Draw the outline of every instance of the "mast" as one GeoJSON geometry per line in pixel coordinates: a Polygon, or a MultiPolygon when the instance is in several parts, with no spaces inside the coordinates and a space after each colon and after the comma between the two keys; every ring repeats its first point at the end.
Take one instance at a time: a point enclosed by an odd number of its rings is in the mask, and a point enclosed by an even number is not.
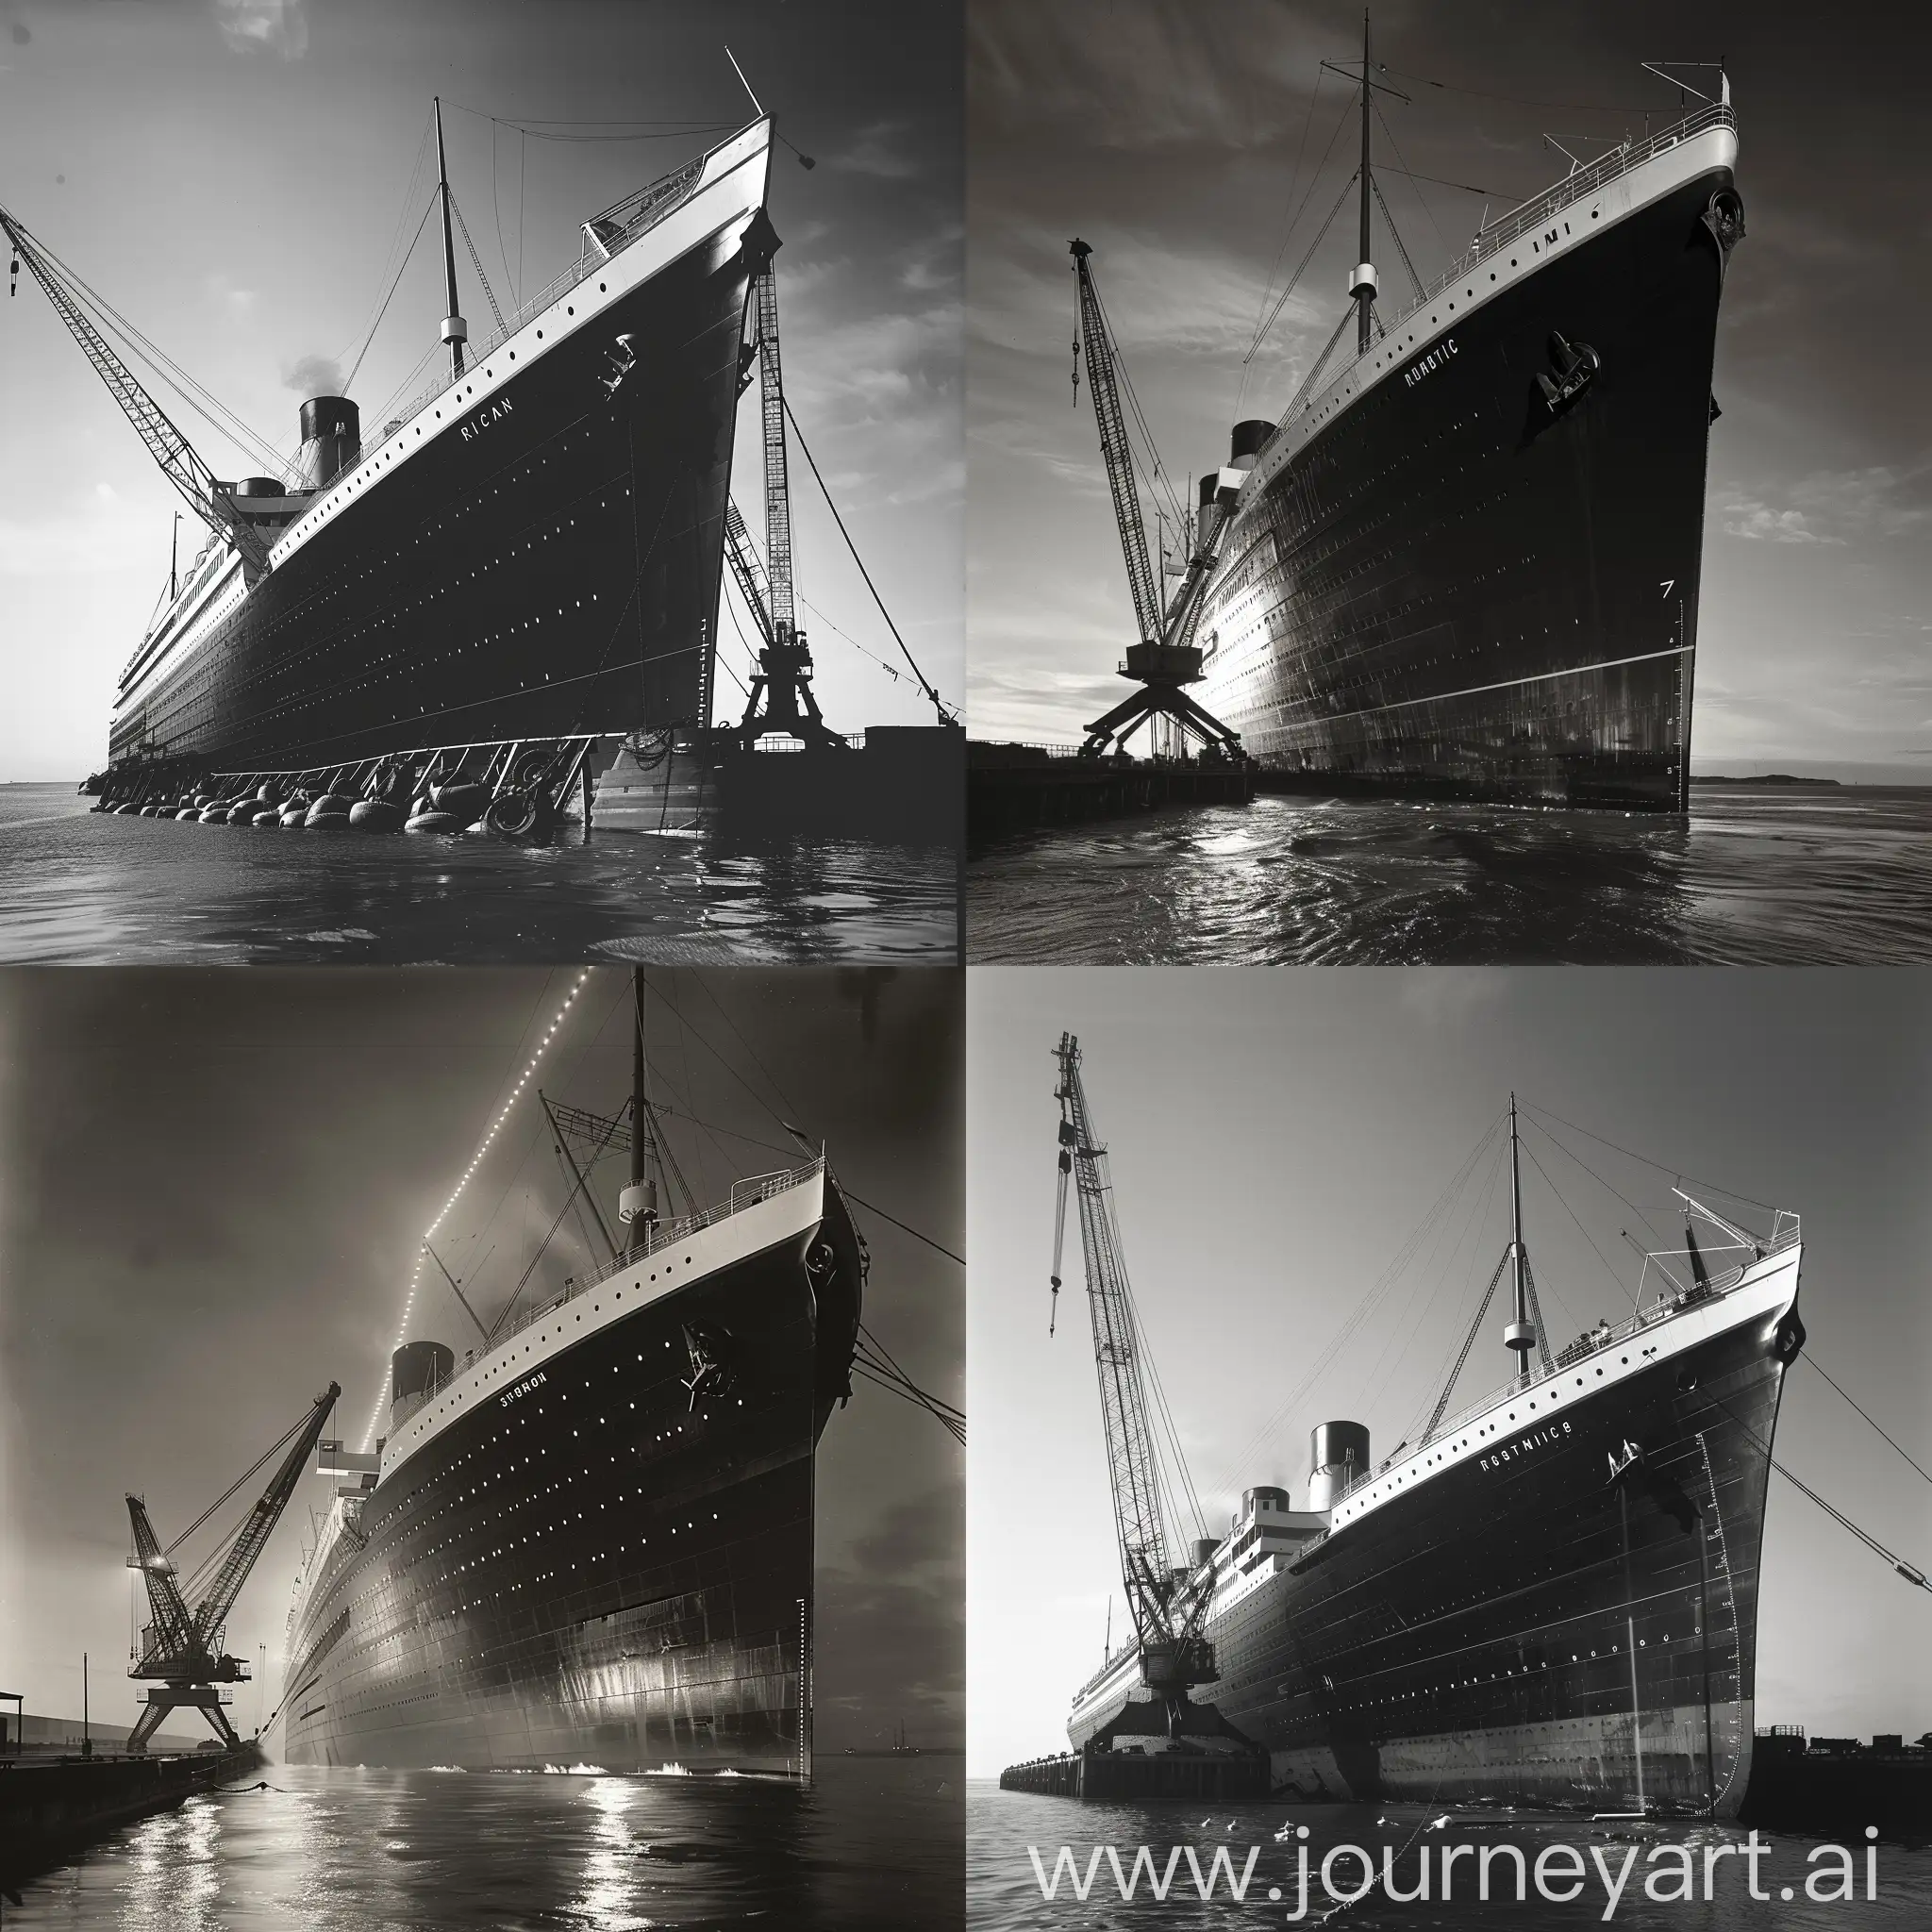
{"type": "Polygon", "coordinates": [[[620,1219],[628,1224],[632,1249],[645,1248],[658,1221],[656,1182],[646,1170],[651,1145],[648,1107],[645,1091],[644,992],[642,967],[633,967],[633,1084],[630,1141],[630,1181],[620,1196],[620,1219]]]}
{"type": "Polygon", "coordinates": [[[467,323],[458,312],[453,248],[450,191],[445,161],[440,97],[435,97],[435,120],[439,164],[439,187],[445,263],[446,314],[441,326],[441,339],[450,345],[452,378],[460,378],[464,370],[463,344],[467,338],[467,323]]]}
{"type": "Polygon", "coordinates": [[[1512,1233],[1509,1254],[1513,1274],[1514,1319],[1505,1329],[1505,1345],[1518,1355],[1518,1374],[1526,1374],[1528,1352],[1537,1346],[1537,1329],[1530,1313],[1526,1253],[1523,1239],[1518,1123],[1516,1097],[1511,1091],[1509,1112],[1512,1233]]]}
{"type": "Polygon", "coordinates": [[[1372,203],[1371,143],[1372,94],[1369,13],[1364,9],[1361,105],[1361,153],[1359,174],[1359,262],[1351,278],[1350,291],[1358,307],[1357,351],[1365,353],[1371,345],[1373,324],[1372,310],[1376,292],[1376,275],[1372,263],[1371,207],[1372,203]]]}
{"type": "Polygon", "coordinates": [[[176,511],[174,516],[171,537],[171,560],[170,597],[171,605],[178,596],[178,527],[180,520],[180,512],[176,511]]]}

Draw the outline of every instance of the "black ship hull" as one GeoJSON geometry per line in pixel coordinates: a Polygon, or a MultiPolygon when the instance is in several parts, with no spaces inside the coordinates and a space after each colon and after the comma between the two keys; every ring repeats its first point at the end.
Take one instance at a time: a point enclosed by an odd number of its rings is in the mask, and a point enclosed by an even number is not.
{"type": "Polygon", "coordinates": [[[1243,488],[1201,623],[1207,679],[1198,695],[1280,784],[1541,804],[1682,810],[1687,797],[1715,325],[1726,251],[1740,230],[1729,164],[1704,166],[1630,213],[1580,197],[1469,269],[1276,434],[1300,445],[1243,488]],[[1553,403],[1566,357],[1582,345],[1596,358],[1574,391],[1553,403]]]}
{"type": "MultiPolygon", "coordinates": [[[[1802,1253],[1792,1237],[1731,1282],[1656,1305],[1610,1337],[1580,1337],[1547,1372],[1481,1402],[1320,1507],[1295,1515],[1279,1489],[1251,1491],[1230,1536],[1215,1549],[1208,1626],[1218,1679],[1196,1690],[1202,1734],[1227,1728],[1267,1751],[1274,1790],[1305,1798],[1736,1814],[1749,1784],[1758,1579],[1771,1449],[1783,1375],[1805,1340],[1794,1306],[1802,1253]]],[[[1068,1729],[1077,1752],[1167,1727],[1129,1644],[1076,1696],[1068,1729]]]]}
{"type": "Polygon", "coordinates": [[[1215,1620],[1210,1628],[1222,1677],[1198,1694],[1269,1750],[1276,1786],[1336,1798],[1622,1808],[1642,1792],[1649,1807],[1734,1814],[1746,1790],[1753,1727],[1756,1623],[1768,1458],[1785,1363],[1775,1319],[1749,1325],[1651,1367],[1615,1391],[1505,1438],[1492,1455],[1462,1463],[1336,1535],[1215,1620]],[[1653,1492],[1612,1485],[1607,1470],[1628,1442],[1641,1444],[1657,1482],[1653,1492]],[[1670,1485],[1704,1515],[1674,1515],[1670,1485]]]}
{"type": "Polygon", "coordinates": [[[136,655],[115,706],[108,774],[308,770],[420,749],[697,725],[707,702],[711,625],[717,605],[748,272],[746,227],[762,203],[766,149],[761,126],[651,233],[589,273],[308,503],[275,541],[268,572],[247,584],[239,558],[222,574],[228,585],[136,655]],[[620,336],[630,337],[631,370],[611,392],[620,336]],[[671,255],[640,278],[638,250],[671,255]]]}
{"type": "Polygon", "coordinates": [[[809,1772],[814,1449],[832,1405],[844,1393],[858,1316],[860,1259],[844,1207],[827,1181],[822,1211],[781,1241],[655,1297],[652,1284],[681,1265],[681,1243],[567,1299],[397,1428],[379,1481],[316,1564],[291,1630],[283,1700],[291,1762],[477,1769],[725,1770],[802,1777],[809,1772]],[[436,1432],[412,1448],[416,1427],[436,1432]]]}

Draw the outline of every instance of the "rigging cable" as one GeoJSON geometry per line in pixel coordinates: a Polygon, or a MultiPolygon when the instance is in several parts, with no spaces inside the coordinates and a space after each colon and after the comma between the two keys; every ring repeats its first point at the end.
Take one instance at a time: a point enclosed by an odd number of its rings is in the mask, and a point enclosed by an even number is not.
{"type": "MultiPolygon", "coordinates": [[[[1264,291],[1261,306],[1265,309],[1269,291],[1272,288],[1274,274],[1278,269],[1293,232],[1305,212],[1323,174],[1333,155],[1335,144],[1349,117],[1349,103],[1344,102],[1321,161],[1310,175],[1300,203],[1296,207],[1285,231],[1264,291]]],[[[1252,358],[1272,325],[1273,317],[1272,312],[1266,321],[1257,320],[1257,325],[1247,355],[1243,359],[1244,363],[1252,358]]],[[[1298,268],[1295,277],[1291,277],[1284,295],[1291,290],[1301,272],[1298,268]]],[[[1321,84],[1321,75],[1318,73],[1317,92],[1321,84]]],[[[1311,95],[1311,112],[1314,99],[1311,95]]],[[[1297,174],[1300,169],[1297,161],[1297,174]]],[[[1278,312],[1279,304],[1275,306],[1278,312]]]]}
{"type": "Polygon", "coordinates": [[[1089,285],[1112,352],[1113,367],[1144,451],[1144,462],[1150,491],[1157,490],[1166,497],[1168,514],[1185,525],[1184,505],[1164,465],[1118,345],[1118,336],[1098,289],[1090,278],[1089,285]]]}
{"type": "Polygon", "coordinates": [[[171,1557],[198,1530],[254,1475],[307,1425],[311,1411],[305,1410],[302,1416],[203,1511],[199,1517],[164,1547],[162,1555],[171,1557]]]}
{"type": "Polygon", "coordinates": [[[1922,1568],[1898,1556],[1783,1465],[1771,1453],[1770,1446],[1713,1391],[1710,1397],[1765,1456],[1768,1464],[1825,1513],[1884,1560],[1903,1578],[1916,1587],[1932,1591],[1932,1584],[1922,1568]]]}
{"type": "MultiPolygon", "coordinates": [[[[422,175],[434,125],[433,116],[425,118],[415,159],[379,269],[375,279],[379,288],[389,274],[407,223],[408,207],[416,197],[418,180],[422,175]]],[[[350,352],[346,346],[334,359],[340,364],[350,352]]]]}
{"type": "MultiPolygon", "coordinates": [[[[1283,228],[1281,239],[1257,305],[1257,323],[1258,326],[1295,225],[1321,171],[1319,166],[1306,192],[1283,228]]],[[[1328,70],[1324,67],[1318,67],[1315,86],[1309,96],[1286,201],[1293,202],[1296,188],[1300,185],[1308,135],[1321,87],[1328,70]]],[[[1247,361],[1244,358],[1233,415],[1234,420],[1240,420],[1248,378],[1247,361]]],[[[1328,152],[1332,152],[1334,136],[1331,136],[1328,152]]],[[[1327,155],[1324,151],[1323,166],[1326,164],[1327,155]]]]}
{"type": "Polygon", "coordinates": [[[1532,100],[1467,89],[1376,62],[1376,69],[1436,89],[1467,96],[1555,111],[1649,114],[1657,110],[1652,108],[1622,107],[1598,104],[1555,103],[1532,100]]]}
{"type": "Polygon", "coordinates": [[[55,270],[77,308],[92,306],[94,320],[113,325],[102,332],[117,334],[123,345],[217,432],[252,459],[287,474],[290,464],[244,422],[168,357],[21,223],[14,223],[46,264],[55,270]],[[88,298],[87,304],[78,301],[76,291],[88,298]]]}
{"type": "MultiPolygon", "coordinates": [[[[1439,1219],[1426,1254],[1419,1251],[1416,1264],[1407,1272],[1412,1285],[1401,1310],[1390,1308],[1382,1346],[1363,1379],[1365,1408],[1373,1403],[1384,1383],[1383,1367],[1399,1337],[1403,1345],[1397,1360],[1404,1359],[1421,1324],[1414,1319],[1415,1303],[1426,1281],[1435,1281],[1426,1312],[1432,1312],[1444,1280],[1456,1275],[1465,1243],[1486,1216],[1495,1179],[1500,1172],[1500,1149],[1491,1163],[1490,1178],[1474,1214],[1465,1216],[1444,1263],[1441,1257],[1444,1241],[1457,1224],[1454,1210],[1439,1219]]],[[[1469,1199],[1469,1190],[1458,1197],[1458,1205],[1469,1199]]],[[[1474,1269],[1475,1250],[1472,1255],[1471,1275],[1474,1269]]]]}
{"type": "Polygon", "coordinates": [[[1248,1457],[1267,1442],[1280,1424],[1322,1377],[1334,1357],[1376,1308],[1422,1247],[1440,1215],[1448,1209],[1470,1178],[1507,1115],[1500,1110],[1370,1291],[1357,1305],[1313,1365],[1232,1459],[1225,1478],[1212,1487],[1216,1489],[1230,1487],[1228,1478],[1238,1474],[1248,1457]]]}
{"type": "Polygon", "coordinates": [[[435,201],[433,196],[425,204],[416,231],[397,268],[395,275],[380,306],[343,384],[345,391],[351,387],[404,274],[413,254],[435,201]]]}
{"type": "Polygon", "coordinates": [[[1932,1484],[1932,1475],[1872,1418],[1866,1410],[1825,1371],[1807,1349],[1802,1357],[1850,1407],[1918,1474],[1928,1482],[1932,1484]]]}
{"type": "Polygon", "coordinates": [[[1634,1313],[1640,1307],[1636,1290],[1627,1290],[1590,1234],[1534,1153],[1533,1149],[1525,1147],[1524,1151],[1551,1191],[1592,1250],[1616,1287],[1629,1296],[1634,1313]]]}
{"type": "MultiPolygon", "coordinates": [[[[1371,104],[1388,140],[1391,150],[1395,153],[1398,163],[1402,164],[1398,171],[1407,175],[1407,163],[1388,121],[1377,103],[1371,98],[1371,104]]],[[[1454,252],[1450,248],[1424,198],[1421,196],[1418,189],[1416,197],[1437,236],[1445,256],[1453,258],[1454,252]]],[[[1391,228],[1393,233],[1393,223],[1391,217],[1391,228]]],[[[1401,244],[1398,239],[1398,249],[1401,244]]]]}
{"type": "Polygon", "coordinates": [[[896,642],[927,698],[943,716],[951,718],[936,688],[931,685],[913,658],[861,558],[806,442],[787,398],[782,398],[782,407],[813,476],[856,564],[896,642]]]}
{"type": "Polygon", "coordinates": [[[1426,300],[1424,288],[1402,240],[1377,177],[1372,175],[1371,184],[1376,204],[1380,207],[1391,239],[1408,275],[1419,305],[1426,300]]]}
{"type": "MultiPolygon", "coordinates": [[[[1445,1275],[1456,1273],[1465,1241],[1468,1245],[1468,1260],[1461,1273],[1461,1287],[1457,1298],[1457,1305],[1466,1303],[1473,1289],[1474,1272],[1483,1251],[1478,1239],[1489,1216],[1491,1205],[1504,1171],[1504,1144],[1499,1141],[1492,1153],[1481,1199],[1474,1214],[1470,1216],[1451,1253],[1447,1270],[1440,1276],[1420,1321],[1408,1324],[1408,1336],[1394,1367],[1399,1368],[1436,1307],[1445,1275]]],[[[1424,1400],[1411,1413],[1400,1440],[1405,1442],[1421,1438],[1421,1424],[1426,1416],[1427,1390],[1425,1385],[1424,1400]]],[[[1370,1394],[1369,1401],[1374,1400],[1377,1391],[1370,1394]]]]}
{"type": "Polygon", "coordinates": [[[500,337],[506,337],[508,331],[469,232],[453,192],[450,198],[450,206],[488,302],[500,337]]]}
{"type": "Polygon", "coordinates": [[[1759,1200],[1713,1181],[1688,1174],[1681,1169],[1665,1165],[1608,1141],[1529,1101],[1523,1101],[1521,1106],[1540,1113],[1600,1144],[1622,1154],[1657,1173],[1669,1174],[1734,1200],[1774,1213],[1779,1211],[1774,1204],[1759,1200]]]}
{"type": "MultiPolygon", "coordinates": [[[[1333,206],[1277,299],[1257,329],[1243,358],[1244,364],[1252,360],[1258,352],[1279,315],[1342,207],[1359,173],[1357,168],[1344,181],[1333,206]]],[[[1352,320],[1353,308],[1344,312],[1352,320]]]]}
{"type": "MultiPolygon", "coordinates": [[[[1645,1228],[1654,1235],[1657,1232],[1647,1212],[1633,1202],[1536,1121],[1530,1123],[1542,1131],[1548,1142],[1622,1203],[1645,1228]]],[[[1524,1111],[1530,1111],[1528,1104],[1524,1102],[1524,1111]]]]}

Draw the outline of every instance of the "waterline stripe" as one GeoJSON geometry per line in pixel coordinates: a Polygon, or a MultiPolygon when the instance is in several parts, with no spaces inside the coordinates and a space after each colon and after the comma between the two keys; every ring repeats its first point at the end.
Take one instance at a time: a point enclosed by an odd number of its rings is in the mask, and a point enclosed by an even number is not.
{"type": "Polygon", "coordinates": [[[1695,645],[1686,645],[1651,653],[1515,679],[1370,708],[1352,712],[1293,721],[1330,724],[1415,706],[1435,703],[1559,678],[1585,675],[1591,672],[1654,660],[1674,656],[1687,656],[1694,653],[1695,645]]]}

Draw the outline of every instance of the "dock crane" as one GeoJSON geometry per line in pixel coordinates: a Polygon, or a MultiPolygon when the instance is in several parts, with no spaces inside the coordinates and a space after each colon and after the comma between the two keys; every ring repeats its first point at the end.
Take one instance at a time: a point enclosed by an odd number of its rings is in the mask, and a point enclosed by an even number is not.
{"type": "Polygon", "coordinates": [[[724,553],[760,637],[758,664],[736,736],[748,752],[762,734],[787,734],[816,749],[849,751],[846,741],[825,724],[811,688],[813,666],[806,636],[796,625],[792,568],[791,512],[776,282],[772,261],[779,240],[761,209],[746,238],[746,251],[756,264],[748,304],[755,322],[754,341],[746,348],[741,393],[756,362],[761,417],[767,571],[760,572],[742,516],[733,502],[727,508],[724,553]]]}
{"type": "Polygon", "coordinates": [[[185,1538],[164,1550],[139,1494],[126,1494],[134,1548],[127,1566],[140,1572],[152,1615],[132,1653],[129,1677],[156,1683],[127,1740],[127,1751],[140,1754],[169,1713],[178,1707],[199,1708],[225,1745],[236,1747],[242,1742],[221,1706],[220,1685],[248,1681],[248,1661],[224,1653],[225,1622],[297,1486],[341,1390],[333,1381],[305,1415],[219,1498],[193,1526],[197,1528],[286,1443],[288,1452],[266,1489],[224,1549],[203,1566],[202,1574],[213,1568],[213,1580],[198,1607],[191,1611],[171,1554],[185,1538]]]}
{"type": "Polygon", "coordinates": [[[89,315],[90,304],[79,284],[5,208],[0,208],[0,225],[14,251],[9,273],[9,294],[16,286],[19,269],[23,261],[139,434],[159,469],[195,514],[217,537],[233,543],[242,556],[250,583],[268,569],[268,545],[261,532],[237,509],[230,487],[217,480],[211,470],[116,353],[89,315]]]}
{"type": "MultiPolygon", "coordinates": [[[[1228,1724],[1212,1707],[1194,1703],[1188,1691],[1217,1677],[1213,1644],[1204,1632],[1213,1589],[1212,1568],[1174,1562],[1143,1374],[1144,1344],[1133,1307],[1105,1148],[1094,1132],[1080,1074],[1081,1056],[1076,1037],[1063,1032],[1058,1050],[1058,1177],[1052,1285],[1055,1306],[1060,1289],[1069,1179],[1075,1193],[1122,1574],[1140,1653],[1141,1682],[1154,1694],[1169,1738],[1208,1734],[1251,1741],[1228,1724]]],[[[1130,1703],[1097,1741],[1109,1741],[1113,1731],[1134,1732],[1136,1706],[1130,1703]]]]}
{"type": "Polygon", "coordinates": [[[1140,638],[1127,647],[1119,671],[1139,688],[1103,717],[1090,724],[1079,755],[1092,759],[1119,747],[1144,723],[1154,729],[1160,719],[1169,719],[1182,745],[1192,735],[1209,756],[1238,760],[1243,757],[1238,733],[1215,718],[1183,688],[1202,679],[1202,653],[1193,641],[1227,518],[1219,486],[1204,495],[1181,582],[1163,609],[1152,569],[1119,389],[1118,354],[1091,271],[1091,246],[1076,237],[1070,244],[1077,285],[1080,338],[1140,638]]]}

